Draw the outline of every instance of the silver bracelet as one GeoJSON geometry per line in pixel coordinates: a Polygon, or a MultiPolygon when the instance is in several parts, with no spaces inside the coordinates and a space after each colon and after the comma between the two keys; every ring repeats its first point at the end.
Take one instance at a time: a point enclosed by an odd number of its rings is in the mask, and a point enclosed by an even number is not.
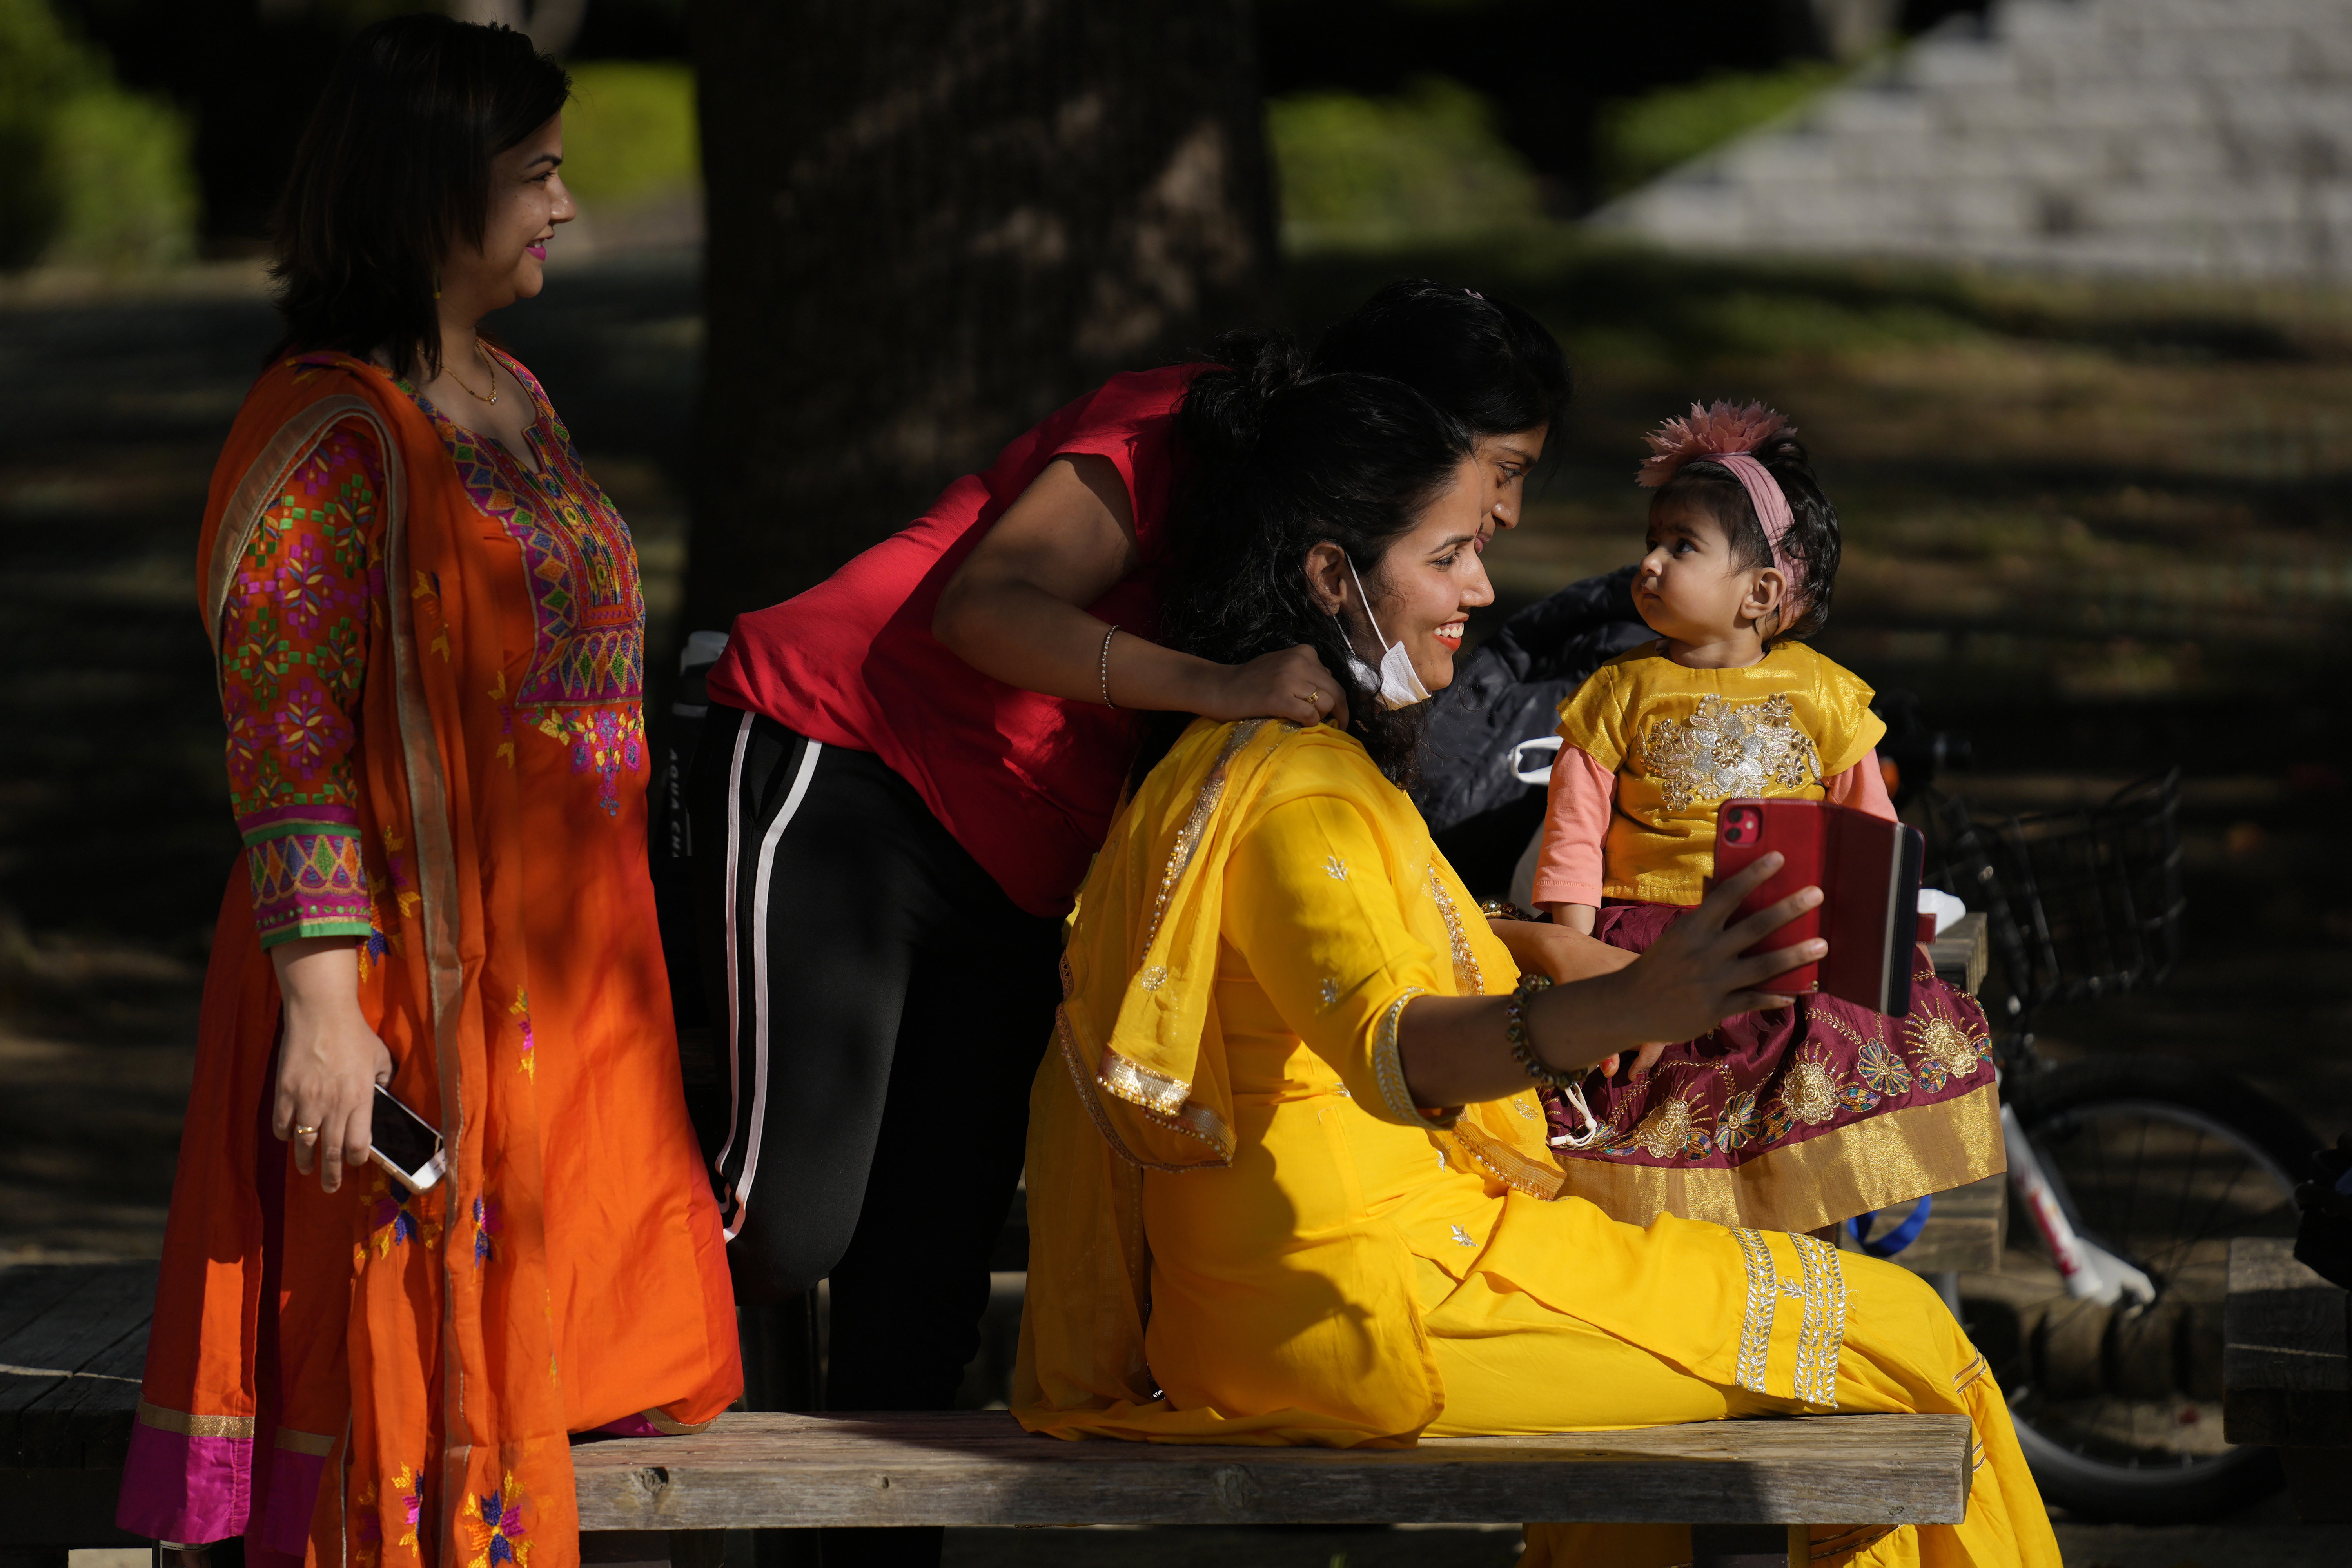
{"type": "Polygon", "coordinates": [[[1112,640],[1119,627],[1114,623],[1106,633],[1100,653],[1098,674],[1102,700],[1107,707],[1117,707],[1110,696],[1108,682],[1108,662],[1112,640]]]}

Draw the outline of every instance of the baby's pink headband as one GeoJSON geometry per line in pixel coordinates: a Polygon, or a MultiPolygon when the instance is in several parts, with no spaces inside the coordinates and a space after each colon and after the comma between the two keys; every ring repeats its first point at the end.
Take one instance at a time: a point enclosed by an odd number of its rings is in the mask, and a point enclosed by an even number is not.
{"type": "Polygon", "coordinates": [[[1748,495],[1777,563],[1788,577],[1792,594],[1802,580],[1802,565],[1785,555],[1782,543],[1794,521],[1786,495],[1769,472],[1749,454],[1772,437],[1789,428],[1785,416],[1756,402],[1739,407],[1719,400],[1707,408],[1695,402],[1687,417],[1670,419],[1645,437],[1654,453],[1640,468],[1636,483],[1646,488],[1661,488],[1687,462],[1705,459],[1721,464],[1737,477],[1748,495]]]}

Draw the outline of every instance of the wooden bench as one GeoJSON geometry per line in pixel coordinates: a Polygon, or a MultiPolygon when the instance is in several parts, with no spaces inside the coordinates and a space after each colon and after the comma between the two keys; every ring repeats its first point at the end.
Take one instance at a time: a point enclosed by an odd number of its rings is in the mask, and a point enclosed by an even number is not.
{"type": "Polygon", "coordinates": [[[143,1364],[156,1277],[153,1262],[89,1266],[22,1265],[0,1269],[0,1560],[14,1568],[63,1568],[68,1548],[146,1544],[114,1528],[115,1503],[143,1364]]]}
{"type": "MultiPolygon", "coordinates": [[[[583,1442],[574,1452],[585,1556],[598,1564],[718,1562],[719,1531],[831,1526],[1441,1523],[1550,1520],[1694,1524],[1700,1564],[1733,1568],[1784,1563],[1786,1525],[1956,1522],[1964,1516],[1969,1483],[1968,1421],[1958,1415],[1856,1415],[1730,1422],[1536,1438],[1433,1440],[1402,1451],[1216,1447],[1056,1440],[1026,1435],[1003,1412],[871,1415],[732,1414],[693,1436],[583,1442]]],[[[145,1351],[155,1266],[132,1264],[0,1268],[0,1563],[10,1568],[62,1568],[69,1548],[145,1544],[111,1522],[145,1351]]]]}
{"type": "MultiPolygon", "coordinates": [[[[2007,1177],[2003,1173],[1932,1195],[1932,1210],[1916,1239],[1890,1261],[1928,1276],[1998,1271],[2006,1240],[2007,1177]]],[[[1886,1233],[1903,1221],[1916,1205],[1904,1204],[1881,1212],[1874,1235],[1886,1233]]],[[[1840,1246],[1848,1250],[1859,1250],[1850,1233],[1841,1232],[1840,1246]]]]}
{"type": "Polygon", "coordinates": [[[1454,1523],[1534,1520],[1694,1524],[1697,1563],[1720,1568],[1783,1564],[1789,1524],[1946,1524],[1964,1518],[1969,1489],[1969,1423],[1963,1415],[1832,1415],[1728,1422],[1538,1437],[1431,1439],[1405,1450],[1348,1450],[1062,1441],[1026,1435],[1002,1411],[928,1414],[730,1415],[692,1436],[603,1441],[574,1451],[583,1530],[644,1532],[824,1526],[987,1526],[1454,1523]]]}
{"type": "Polygon", "coordinates": [[[2272,1446],[2280,1456],[2298,1513],[2306,1522],[2352,1522],[2352,1293],[2337,1288],[2294,1259],[2289,1239],[2241,1237],[2231,1241],[2224,1314],[2224,1435],[2231,1443],[2272,1446]]]}

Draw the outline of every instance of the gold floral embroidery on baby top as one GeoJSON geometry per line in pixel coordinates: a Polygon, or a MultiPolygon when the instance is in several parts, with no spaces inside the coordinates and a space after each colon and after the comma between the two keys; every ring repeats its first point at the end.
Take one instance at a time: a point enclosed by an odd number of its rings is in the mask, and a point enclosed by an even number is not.
{"type": "Polygon", "coordinates": [[[1686,719],[1660,718],[1650,722],[1643,738],[1643,763],[1668,809],[1679,812],[1696,803],[1761,795],[1771,785],[1785,791],[1805,788],[1820,775],[1820,762],[1814,741],[1801,728],[1790,698],[1780,694],[1758,702],[1737,703],[1713,694],[1700,697],[1696,710],[1686,719]]]}

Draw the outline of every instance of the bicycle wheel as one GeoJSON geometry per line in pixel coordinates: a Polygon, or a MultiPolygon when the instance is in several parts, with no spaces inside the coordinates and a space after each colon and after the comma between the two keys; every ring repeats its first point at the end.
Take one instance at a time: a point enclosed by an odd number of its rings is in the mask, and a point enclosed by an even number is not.
{"type": "Polygon", "coordinates": [[[2007,1389],[2022,1449],[2047,1500],[2086,1516],[2143,1524],[2203,1521],[2270,1494],[2282,1481],[2271,1451],[2227,1444],[2221,1424],[2222,1329],[2229,1243],[2233,1237],[2293,1235],[2294,1176],[2316,1142],[2294,1114],[2241,1081],[2181,1060],[2136,1058],[2066,1064],[2019,1083],[2010,1100],[2083,1235],[2147,1274],[2158,1293],[2147,1307],[2100,1305],[2070,1298],[2032,1224],[2013,1213],[2001,1273],[1962,1276],[1963,1320],[2007,1389]]]}

